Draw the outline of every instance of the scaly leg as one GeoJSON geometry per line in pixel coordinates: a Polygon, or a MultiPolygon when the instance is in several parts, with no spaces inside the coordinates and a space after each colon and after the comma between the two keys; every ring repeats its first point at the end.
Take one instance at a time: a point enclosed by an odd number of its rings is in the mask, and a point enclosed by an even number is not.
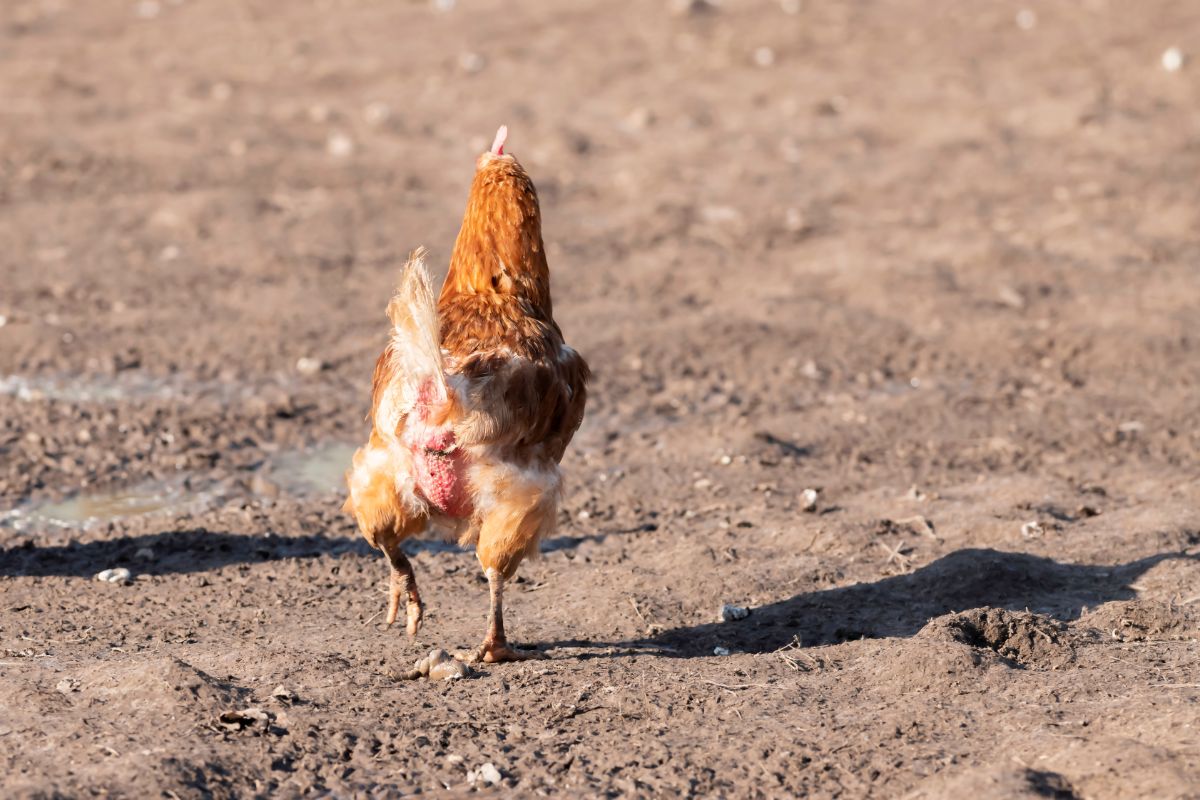
{"type": "Polygon", "coordinates": [[[414,637],[419,629],[423,615],[423,606],[412,566],[402,550],[398,541],[390,542],[384,549],[391,566],[389,602],[386,624],[390,627],[397,618],[401,597],[406,597],[406,629],[409,636],[414,637]]]}
{"type": "Polygon", "coordinates": [[[490,608],[488,630],[483,643],[473,656],[471,661],[482,661],[486,663],[496,663],[525,660],[533,658],[545,658],[544,654],[534,651],[524,651],[509,647],[505,635],[503,617],[503,594],[504,578],[496,568],[488,568],[485,572],[488,579],[490,592],[490,608]]]}

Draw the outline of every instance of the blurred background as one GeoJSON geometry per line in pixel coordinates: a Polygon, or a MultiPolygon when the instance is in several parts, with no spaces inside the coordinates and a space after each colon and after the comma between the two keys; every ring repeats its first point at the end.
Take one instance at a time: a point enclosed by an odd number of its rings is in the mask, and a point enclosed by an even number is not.
{"type": "MultiPolygon", "coordinates": [[[[1072,791],[1166,796],[1189,785],[1185,692],[1152,708],[1144,682],[1195,684],[1195,560],[1162,555],[1195,550],[1200,417],[1196,314],[1200,299],[1200,4],[1161,1],[723,0],[616,2],[153,0],[6,0],[0,7],[0,519],[5,605],[0,622],[14,720],[0,725],[0,749],[25,785],[195,791],[202,773],[215,793],[282,790],[366,791],[386,778],[428,788],[455,786],[490,758],[510,787],[623,792],[940,792],[954,762],[1015,772],[1009,753],[1060,772],[1072,791]],[[423,244],[440,278],[456,235],[475,161],[500,124],[539,188],[558,322],[596,370],[588,416],[565,463],[571,480],[559,533],[510,602],[517,639],[588,653],[543,686],[522,668],[449,691],[433,711],[380,676],[380,661],[406,661],[432,645],[375,630],[385,569],[339,511],[341,474],[364,435],[371,368],[387,334],[383,310],[407,252],[423,244]],[[964,684],[1044,698],[1061,690],[1058,655],[983,677],[950,655],[919,668],[909,639],[930,618],[973,607],[1030,611],[1083,632],[1137,622],[1167,649],[1075,660],[1067,678],[1093,718],[1120,719],[1064,754],[1041,711],[1002,724],[964,684]],[[208,733],[167,756],[152,750],[144,730],[183,734],[232,704],[260,701],[280,682],[307,698],[311,751],[282,735],[252,752],[208,733]],[[120,756],[87,747],[72,778],[39,747],[73,748],[89,707],[123,708],[132,696],[167,711],[96,721],[93,736],[120,756]],[[504,700],[530,730],[488,724],[466,736],[445,720],[480,716],[479,697],[504,700]],[[563,718],[599,685],[620,686],[607,712],[563,718]],[[794,669],[772,653],[794,641],[829,647],[794,669]],[[712,623],[723,602],[754,609],[743,627],[712,623]],[[637,640],[663,658],[609,658],[616,646],[637,640]],[[829,710],[850,699],[845,681],[865,688],[854,720],[829,710]],[[448,734],[415,743],[396,717],[448,734]],[[721,744],[732,735],[761,754],[747,762],[721,744]],[[114,567],[130,574],[109,588],[91,577],[114,567]],[[910,697],[912,673],[944,676],[910,697]],[[179,700],[166,685],[201,685],[195,700],[179,700]],[[1093,766],[1126,753],[1121,776],[1093,766]],[[1126,700],[1117,712],[1101,700],[1114,685],[1126,700]],[[629,764],[629,741],[658,757],[629,764]],[[531,730],[564,730],[553,750],[531,730]],[[919,717],[923,734],[891,737],[919,717]],[[883,728],[898,763],[872,737],[883,728]]],[[[438,644],[470,641],[485,603],[470,556],[432,545],[415,552],[438,644]]]]}

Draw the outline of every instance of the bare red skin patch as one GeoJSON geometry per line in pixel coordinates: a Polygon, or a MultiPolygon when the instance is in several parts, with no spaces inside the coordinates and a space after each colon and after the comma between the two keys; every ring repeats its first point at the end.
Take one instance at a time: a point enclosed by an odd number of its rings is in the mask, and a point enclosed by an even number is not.
{"type": "Polygon", "coordinates": [[[473,509],[466,489],[465,474],[467,463],[466,453],[455,446],[456,442],[453,430],[443,430],[426,440],[425,445],[415,452],[416,481],[418,490],[432,506],[444,514],[456,518],[468,517],[473,509]]]}
{"type": "Polygon", "coordinates": [[[433,386],[427,382],[419,391],[416,418],[410,418],[404,439],[413,453],[414,475],[418,493],[441,513],[454,518],[463,518],[472,514],[473,508],[466,486],[465,474],[468,463],[466,453],[458,447],[453,430],[445,426],[431,427],[427,421],[432,405],[433,386]]]}

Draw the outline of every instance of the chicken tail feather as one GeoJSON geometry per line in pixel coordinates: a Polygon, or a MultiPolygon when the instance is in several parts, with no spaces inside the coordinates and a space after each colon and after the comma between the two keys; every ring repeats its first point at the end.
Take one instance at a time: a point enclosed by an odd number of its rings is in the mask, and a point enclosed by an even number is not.
{"type": "Polygon", "coordinates": [[[395,372],[404,377],[404,382],[417,396],[404,398],[410,403],[438,407],[446,405],[449,396],[442,360],[439,320],[430,278],[424,263],[425,248],[418,248],[410,256],[405,266],[400,283],[389,303],[387,313],[393,327],[391,338],[392,365],[395,372]]]}

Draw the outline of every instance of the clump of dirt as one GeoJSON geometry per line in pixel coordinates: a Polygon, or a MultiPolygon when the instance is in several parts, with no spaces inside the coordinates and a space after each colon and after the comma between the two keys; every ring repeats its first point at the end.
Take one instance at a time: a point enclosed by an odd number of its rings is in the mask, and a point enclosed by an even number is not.
{"type": "Polygon", "coordinates": [[[114,674],[107,668],[88,671],[79,677],[80,695],[87,701],[110,707],[127,714],[149,707],[161,708],[166,705],[185,715],[200,719],[214,718],[239,702],[247,694],[246,690],[219,679],[177,657],[166,657],[132,667],[114,674]]]}
{"type": "Polygon", "coordinates": [[[1139,600],[1107,604],[1080,619],[1080,624],[1093,628],[1102,636],[1124,641],[1187,640],[1200,639],[1200,610],[1194,602],[1186,605],[1139,600]]]}
{"type": "Polygon", "coordinates": [[[1016,766],[1003,765],[964,771],[943,783],[937,782],[910,796],[914,800],[926,798],[983,797],[1010,798],[1045,798],[1049,800],[1075,800],[1078,796],[1068,780],[1059,773],[1016,766]]]}
{"type": "Polygon", "coordinates": [[[1004,662],[1014,666],[1040,668],[1058,668],[1074,660],[1074,651],[1068,641],[1066,625],[1050,618],[1029,612],[1016,612],[995,608],[979,608],[937,619],[925,627],[918,635],[930,638],[949,639],[979,650],[989,650],[997,654],[1004,662]]]}

